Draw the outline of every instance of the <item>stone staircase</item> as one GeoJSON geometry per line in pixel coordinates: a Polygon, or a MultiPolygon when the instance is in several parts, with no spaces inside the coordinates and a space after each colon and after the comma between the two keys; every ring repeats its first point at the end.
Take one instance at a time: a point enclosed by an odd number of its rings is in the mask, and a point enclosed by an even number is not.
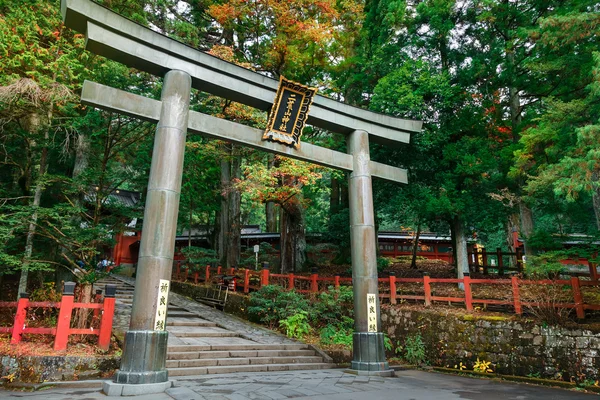
{"type": "MultiPolygon", "coordinates": [[[[170,376],[188,376],[210,374],[222,374],[240,372],[258,372],[323,369],[335,367],[331,361],[306,344],[295,342],[262,328],[258,328],[250,324],[239,326],[245,322],[238,320],[227,324],[233,317],[207,306],[197,303],[181,307],[172,299],[177,296],[171,292],[168,311],[167,326],[169,333],[168,349],[166,365],[170,376]],[[256,332],[260,335],[249,336],[248,332],[256,332]]],[[[99,289],[103,289],[105,284],[109,283],[117,285],[115,320],[115,329],[127,330],[133,297],[133,286],[123,280],[112,277],[108,277],[94,285],[99,289]]]]}

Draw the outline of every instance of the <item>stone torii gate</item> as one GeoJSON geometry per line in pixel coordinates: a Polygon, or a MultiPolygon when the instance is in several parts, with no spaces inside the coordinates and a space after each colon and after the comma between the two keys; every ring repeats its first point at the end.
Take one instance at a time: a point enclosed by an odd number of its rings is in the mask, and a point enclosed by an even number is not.
{"type": "Polygon", "coordinates": [[[155,100],[88,81],[84,82],[81,101],[85,104],[157,123],[147,196],[130,326],[126,336],[121,367],[116,376],[114,385],[143,384],[136,393],[149,393],[163,390],[170,386],[165,366],[168,332],[156,326],[160,286],[171,277],[186,136],[187,131],[350,172],[349,187],[355,326],[351,369],[360,374],[387,374],[391,372],[385,358],[381,328],[376,261],[376,238],[371,180],[372,176],[407,184],[407,171],[370,160],[369,141],[385,144],[397,142],[409,143],[411,133],[420,131],[422,122],[394,118],[350,106],[322,96],[315,96],[307,123],[348,136],[348,154],[305,143],[298,150],[282,144],[261,140],[263,131],[189,110],[190,90],[194,88],[263,110],[270,110],[278,85],[277,81],[206,54],[135,23],[89,0],[61,0],[61,9],[65,25],[86,35],[86,50],[149,73],[164,77],[161,100],[155,100]]]}

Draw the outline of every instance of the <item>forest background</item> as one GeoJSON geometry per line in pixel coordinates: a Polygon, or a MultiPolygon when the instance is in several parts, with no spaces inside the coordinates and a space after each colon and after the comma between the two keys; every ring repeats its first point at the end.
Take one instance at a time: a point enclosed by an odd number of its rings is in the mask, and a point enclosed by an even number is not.
{"type": "MultiPolygon", "coordinates": [[[[459,271],[466,271],[466,240],[469,236],[487,247],[514,250],[512,231],[521,233],[528,256],[560,248],[565,235],[576,233],[597,241],[600,229],[600,4],[590,0],[269,0],[104,0],[99,3],[141,24],[208,53],[274,78],[284,77],[318,88],[320,93],[346,103],[403,118],[424,120],[423,132],[413,135],[410,144],[395,148],[372,145],[371,158],[409,170],[408,186],[377,181],[373,182],[378,229],[451,232],[459,271]]],[[[20,274],[19,293],[41,282],[55,270],[67,268],[84,284],[96,280],[95,264],[114,243],[117,232],[141,228],[144,198],[151,158],[154,126],[145,122],[80,105],[79,97],[84,78],[158,99],[162,80],[84,51],[84,37],[62,26],[59,0],[0,0],[0,276],[20,274]],[[133,207],[114,200],[116,191],[142,192],[142,200],[133,207]]],[[[348,262],[349,234],[347,185],[344,173],[188,134],[179,218],[180,231],[208,228],[214,257],[224,266],[240,265],[240,226],[257,223],[267,232],[281,232],[281,263],[283,271],[301,271],[306,265],[306,232],[322,233],[323,242],[336,243],[338,263],[348,262]]],[[[266,113],[194,90],[192,109],[261,128],[266,124],[266,113]]],[[[345,137],[310,126],[304,130],[303,140],[345,152],[345,137]]]]}

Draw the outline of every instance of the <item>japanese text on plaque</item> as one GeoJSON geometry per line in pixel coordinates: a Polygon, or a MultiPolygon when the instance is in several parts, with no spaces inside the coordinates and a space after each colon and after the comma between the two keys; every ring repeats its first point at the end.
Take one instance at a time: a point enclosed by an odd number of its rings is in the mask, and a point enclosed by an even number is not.
{"type": "Polygon", "coordinates": [[[368,327],[368,332],[377,332],[378,330],[377,314],[376,305],[376,294],[367,294],[367,305],[368,327]]]}
{"type": "Polygon", "coordinates": [[[159,283],[158,295],[156,313],[154,326],[154,330],[159,331],[165,330],[166,326],[166,320],[168,300],[169,288],[170,282],[167,280],[163,280],[161,279],[159,283]]]}

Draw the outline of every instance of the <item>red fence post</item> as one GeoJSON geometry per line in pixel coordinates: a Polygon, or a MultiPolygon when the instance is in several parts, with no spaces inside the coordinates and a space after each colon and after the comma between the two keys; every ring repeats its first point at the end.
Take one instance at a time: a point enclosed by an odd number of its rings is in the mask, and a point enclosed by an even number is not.
{"type": "Polygon", "coordinates": [[[571,284],[574,298],[575,302],[575,306],[577,318],[581,319],[585,319],[585,313],[582,296],[581,292],[580,287],[579,277],[571,277],[571,284]]]}
{"type": "Polygon", "coordinates": [[[468,273],[465,273],[464,276],[463,280],[464,284],[465,302],[467,311],[473,311],[472,298],[471,286],[470,277],[468,273]]]}
{"type": "Polygon", "coordinates": [[[234,275],[235,273],[235,267],[230,267],[229,271],[229,275],[234,275]]]}
{"type": "Polygon", "coordinates": [[[220,264],[217,268],[217,275],[220,275],[222,271],[222,268],[220,264]]]}
{"type": "Polygon", "coordinates": [[[115,306],[116,285],[107,284],[105,288],[105,295],[102,312],[102,316],[98,341],[98,345],[100,349],[107,351],[110,346],[110,341],[112,332],[112,328],[115,306]]]}
{"type": "Polygon", "coordinates": [[[268,262],[263,262],[262,267],[263,268],[261,272],[261,286],[265,286],[269,284],[269,266],[268,262]]]}
{"type": "Polygon", "coordinates": [[[317,283],[318,278],[318,274],[316,268],[313,268],[311,272],[311,292],[315,293],[318,292],[318,281],[317,283]]]}
{"type": "MultiPolygon", "coordinates": [[[[518,247],[515,248],[516,264],[519,272],[522,272],[523,270],[522,259],[522,253],[520,248],[518,247]]],[[[501,270],[502,274],[501,272],[500,275],[503,275],[503,271],[501,270]]]]}
{"type": "Polygon", "coordinates": [[[205,274],[205,283],[208,283],[210,278],[210,265],[206,265],[205,274]]]}
{"type": "Polygon", "coordinates": [[[294,280],[294,274],[292,273],[291,272],[288,276],[289,283],[288,286],[288,290],[293,290],[295,285],[294,280]]]}
{"type": "Polygon", "coordinates": [[[11,344],[16,344],[20,342],[22,338],[22,334],[25,327],[26,315],[28,305],[29,301],[29,293],[21,293],[18,301],[17,308],[14,321],[12,333],[11,344]]]}
{"type": "Polygon", "coordinates": [[[194,284],[198,284],[199,277],[199,273],[196,269],[194,272],[194,284]]]}
{"type": "Polygon", "coordinates": [[[181,279],[180,278],[180,272],[181,274],[180,267],[180,263],[178,260],[176,263],[176,273],[175,275],[177,280],[181,279]]]}
{"type": "Polygon", "coordinates": [[[522,314],[522,304],[521,306],[519,287],[518,279],[515,275],[511,277],[511,282],[513,294],[513,299],[515,311],[516,314],[522,314]]]}
{"type": "Polygon", "coordinates": [[[423,278],[424,288],[425,306],[427,307],[431,306],[431,293],[430,278],[429,273],[425,272],[423,278]]]}
{"type": "Polygon", "coordinates": [[[66,350],[67,346],[69,333],[74,300],[74,296],[75,282],[65,282],[63,292],[57,324],[55,336],[54,347],[54,351],[61,351],[66,350]]]}
{"type": "Polygon", "coordinates": [[[249,273],[250,273],[249,269],[246,268],[244,272],[244,293],[249,293],[249,273]]]}
{"type": "Polygon", "coordinates": [[[396,280],[395,273],[390,271],[389,276],[390,296],[390,302],[391,304],[395,304],[397,303],[396,298],[397,293],[396,292],[396,280]]]}
{"type": "Polygon", "coordinates": [[[339,275],[335,275],[334,280],[334,286],[335,290],[339,290],[340,288],[340,277],[339,275]]]}

